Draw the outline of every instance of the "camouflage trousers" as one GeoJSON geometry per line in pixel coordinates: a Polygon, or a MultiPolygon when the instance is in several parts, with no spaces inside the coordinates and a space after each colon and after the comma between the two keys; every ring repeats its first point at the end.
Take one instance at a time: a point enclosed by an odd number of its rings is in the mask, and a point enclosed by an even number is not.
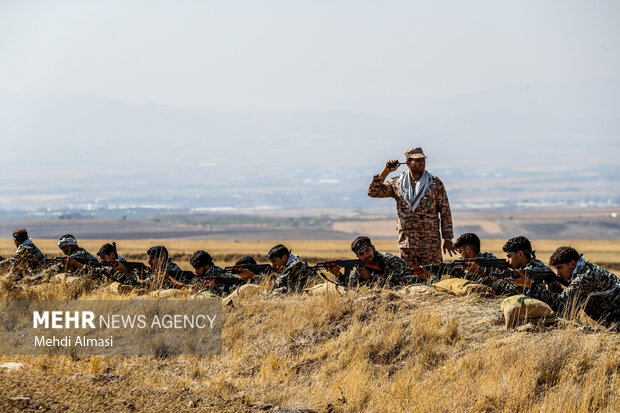
{"type": "Polygon", "coordinates": [[[416,249],[412,248],[400,248],[400,253],[401,257],[406,263],[407,267],[412,268],[417,266],[421,266],[429,264],[434,264],[438,263],[442,261],[442,257],[441,250],[416,249]]]}

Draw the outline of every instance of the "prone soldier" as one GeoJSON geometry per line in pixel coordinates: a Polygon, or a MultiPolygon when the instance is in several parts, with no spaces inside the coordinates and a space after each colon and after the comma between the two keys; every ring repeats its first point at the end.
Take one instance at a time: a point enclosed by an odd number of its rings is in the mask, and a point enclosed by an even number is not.
{"type": "Polygon", "coordinates": [[[159,289],[182,288],[186,285],[175,277],[185,277],[184,272],[180,267],[169,258],[168,250],[164,246],[158,245],[149,248],[146,253],[148,257],[148,267],[149,265],[148,278],[144,281],[143,285],[152,289],[159,289]]]}
{"type": "Polygon", "coordinates": [[[406,269],[406,265],[404,260],[389,252],[377,252],[369,237],[365,236],[359,236],[351,243],[351,249],[363,264],[352,269],[349,280],[344,280],[340,266],[336,264],[329,266],[327,270],[345,283],[351,286],[366,285],[381,285],[392,286],[400,284],[397,276],[404,273],[406,269]]]}
{"type": "Polygon", "coordinates": [[[17,249],[13,256],[6,259],[0,262],[0,271],[8,270],[9,276],[16,281],[27,275],[31,276],[45,265],[46,260],[45,256],[29,237],[26,228],[13,230],[13,237],[14,243],[17,249]]]}
{"type": "Polygon", "coordinates": [[[190,280],[186,280],[185,282],[192,284],[194,288],[198,288],[204,294],[221,296],[232,291],[235,287],[244,283],[242,279],[226,273],[224,269],[215,265],[210,254],[203,250],[197,250],[189,261],[195,271],[195,276],[190,280]]]}
{"type": "Polygon", "coordinates": [[[461,260],[472,260],[472,263],[468,265],[464,272],[464,278],[468,280],[480,283],[488,282],[488,278],[486,275],[486,269],[480,267],[474,260],[497,260],[497,258],[492,252],[481,252],[481,242],[478,236],[473,233],[465,233],[458,237],[453,247],[459,252],[461,260]]]}
{"type": "Polygon", "coordinates": [[[589,317],[604,325],[620,331],[620,279],[614,274],[599,266],[585,260],[582,254],[570,246],[564,246],[559,248],[550,256],[550,265],[556,268],[557,274],[560,278],[568,282],[568,286],[560,292],[553,288],[549,284],[529,279],[526,274],[512,282],[529,289],[528,293],[530,297],[539,299],[550,305],[554,311],[568,315],[582,308],[589,317]]]}
{"type": "Polygon", "coordinates": [[[72,234],[65,234],[59,238],[57,245],[61,249],[65,256],[60,259],[52,259],[55,261],[60,261],[45,270],[45,274],[62,272],[65,270],[81,270],[85,264],[94,264],[98,261],[96,257],[83,248],[79,247],[77,239],[72,234]]]}
{"type": "MultiPolygon", "coordinates": [[[[550,268],[541,261],[536,258],[535,252],[532,248],[530,241],[524,236],[517,236],[508,240],[503,247],[503,250],[506,254],[509,267],[514,270],[537,271],[542,271],[553,272],[550,268]]],[[[493,276],[493,274],[488,274],[489,278],[484,283],[492,287],[497,295],[515,295],[523,293],[523,289],[512,281],[493,276]]]]}
{"type": "Polygon", "coordinates": [[[276,288],[285,288],[287,292],[302,292],[304,288],[317,281],[317,276],[316,272],[303,262],[284,245],[279,244],[271,248],[267,255],[277,275],[276,284],[276,288]]]}

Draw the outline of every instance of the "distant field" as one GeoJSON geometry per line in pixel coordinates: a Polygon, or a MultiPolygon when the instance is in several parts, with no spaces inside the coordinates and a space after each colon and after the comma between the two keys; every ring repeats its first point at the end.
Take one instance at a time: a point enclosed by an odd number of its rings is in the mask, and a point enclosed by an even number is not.
{"type": "MultiPolygon", "coordinates": [[[[218,265],[228,265],[245,255],[252,255],[259,261],[266,261],[266,253],[274,245],[281,242],[288,246],[294,254],[300,255],[303,259],[313,263],[320,260],[339,258],[353,258],[349,241],[339,240],[307,241],[238,241],[150,240],[117,240],[118,251],[128,259],[137,260],[145,260],[145,252],[150,246],[160,244],[166,246],[179,265],[186,268],[190,267],[187,262],[193,251],[203,249],[207,251],[213,255],[218,265]]],[[[543,261],[548,263],[549,256],[558,246],[571,245],[584,254],[588,260],[611,268],[615,270],[620,270],[620,241],[594,240],[587,241],[581,240],[535,240],[532,244],[537,253],[537,257],[543,261]]],[[[494,253],[499,257],[506,257],[501,248],[505,241],[494,239],[482,240],[483,249],[494,253]]],[[[36,240],[37,245],[48,255],[62,255],[56,244],[56,240],[36,240]]],[[[387,240],[378,240],[373,242],[378,250],[398,253],[397,241],[387,240]]],[[[79,244],[94,254],[101,245],[110,240],[81,240],[79,244]]],[[[12,254],[15,249],[12,239],[2,239],[0,243],[0,255],[6,257],[12,254]]],[[[447,255],[444,260],[455,259],[447,255]]]]}

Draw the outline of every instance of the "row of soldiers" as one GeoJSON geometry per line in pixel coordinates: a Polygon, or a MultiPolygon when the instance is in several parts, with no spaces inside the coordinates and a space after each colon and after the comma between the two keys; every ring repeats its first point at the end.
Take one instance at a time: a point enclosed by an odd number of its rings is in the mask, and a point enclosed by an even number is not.
{"type": "Polygon", "coordinates": [[[172,261],[165,246],[153,246],[147,250],[148,264],[127,262],[117,251],[115,243],[103,245],[96,254],[99,259],[78,245],[77,239],[70,234],[63,235],[57,242],[65,257],[50,260],[35,246],[25,229],[14,230],[13,237],[17,250],[13,256],[0,262],[0,270],[7,270],[13,279],[39,279],[54,273],[70,270],[85,276],[111,279],[125,285],[152,289],[189,288],[203,294],[222,296],[245,284],[265,281],[276,292],[297,293],[324,280],[348,287],[368,286],[397,287],[414,283],[432,283],[446,276],[465,278],[491,287],[496,294],[509,296],[522,293],[545,302],[555,311],[561,313],[570,307],[581,306],[587,315],[605,325],[617,327],[620,323],[620,279],[605,269],[588,261],[574,248],[567,246],[559,247],[551,256],[549,262],[556,269],[556,273],[536,257],[530,241],[524,235],[511,238],[502,246],[507,258],[499,259],[491,252],[482,252],[480,238],[472,233],[462,234],[453,245],[460,255],[460,261],[446,264],[434,263],[408,269],[403,259],[391,253],[377,251],[369,237],[357,237],[350,246],[357,259],[326,261],[311,267],[281,243],[275,246],[266,254],[270,264],[259,265],[252,257],[244,257],[232,267],[222,268],[214,264],[212,256],[204,250],[196,251],[189,261],[195,272],[184,271],[172,261]],[[334,277],[328,278],[322,272],[323,268],[334,277]]]}

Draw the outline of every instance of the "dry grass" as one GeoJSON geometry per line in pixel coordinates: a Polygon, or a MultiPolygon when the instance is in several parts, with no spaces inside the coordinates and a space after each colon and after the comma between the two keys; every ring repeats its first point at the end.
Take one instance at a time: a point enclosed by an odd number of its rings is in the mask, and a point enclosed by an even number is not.
{"type": "MultiPolygon", "coordinates": [[[[0,409],[9,410],[11,397],[29,396],[28,408],[77,411],[109,410],[114,411],[266,411],[275,406],[316,411],[350,412],[469,411],[620,411],[620,341],[617,334],[601,331],[583,332],[570,325],[553,328],[535,328],[530,331],[505,331],[497,298],[456,297],[445,294],[409,295],[386,291],[358,291],[339,296],[254,297],[224,309],[223,354],[216,356],[143,357],[107,356],[80,357],[2,356],[0,362],[19,361],[27,365],[17,372],[0,372],[0,409]],[[79,373],[96,375],[89,377],[74,376],[79,373]]],[[[101,286],[81,284],[69,288],[60,284],[16,290],[6,283],[0,285],[1,298],[62,299],[74,298],[105,299],[114,297],[101,286]]],[[[201,247],[216,254],[262,254],[274,243],[165,242],[173,252],[183,256],[201,247]]],[[[305,256],[333,258],[350,256],[345,242],[290,242],[294,251],[305,256]]],[[[155,242],[121,242],[118,249],[138,253],[155,242]]],[[[102,242],[83,242],[92,250],[102,242]]],[[[40,242],[46,252],[52,249],[40,242]]]]}

